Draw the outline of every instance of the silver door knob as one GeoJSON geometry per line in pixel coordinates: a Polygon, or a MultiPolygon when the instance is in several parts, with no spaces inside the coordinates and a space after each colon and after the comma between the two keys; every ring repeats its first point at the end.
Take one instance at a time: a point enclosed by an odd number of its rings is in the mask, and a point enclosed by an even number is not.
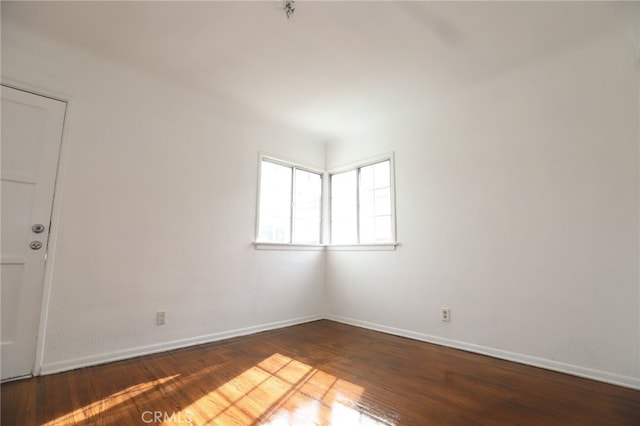
{"type": "Polygon", "coordinates": [[[32,241],[30,244],[30,248],[33,250],[39,250],[41,247],[42,249],[42,242],[38,241],[32,241]]]}
{"type": "Polygon", "coordinates": [[[40,224],[34,224],[32,227],[32,231],[35,233],[42,233],[45,229],[44,225],[40,224]]]}

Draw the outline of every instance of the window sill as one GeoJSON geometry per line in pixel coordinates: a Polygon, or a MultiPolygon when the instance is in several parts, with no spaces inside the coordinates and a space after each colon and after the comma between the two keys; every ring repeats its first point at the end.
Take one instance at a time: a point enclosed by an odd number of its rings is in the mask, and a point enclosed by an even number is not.
{"type": "Polygon", "coordinates": [[[332,245],[327,245],[326,249],[330,251],[395,251],[399,243],[395,242],[391,242],[387,243],[380,243],[358,244],[332,245]]]}
{"type": "Polygon", "coordinates": [[[256,250],[279,250],[302,251],[320,251],[325,249],[325,245],[321,244],[307,244],[285,243],[263,242],[254,242],[256,250]]]}
{"type": "Polygon", "coordinates": [[[255,250],[272,250],[295,251],[320,251],[324,250],[335,251],[394,251],[399,244],[398,242],[384,243],[358,244],[332,245],[314,244],[281,243],[265,242],[254,242],[255,250]]]}

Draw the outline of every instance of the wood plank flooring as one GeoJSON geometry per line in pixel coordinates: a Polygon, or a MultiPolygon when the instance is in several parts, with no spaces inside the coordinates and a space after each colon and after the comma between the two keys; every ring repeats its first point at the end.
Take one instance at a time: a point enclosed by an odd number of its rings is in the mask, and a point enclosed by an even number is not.
{"type": "Polygon", "coordinates": [[[640,392],[545,370],[323,320],[259,334],[57,374],[1,384],[1,425],[134,425],[138,424],[251,425],[512,425],[640,425],[640,392]]]}

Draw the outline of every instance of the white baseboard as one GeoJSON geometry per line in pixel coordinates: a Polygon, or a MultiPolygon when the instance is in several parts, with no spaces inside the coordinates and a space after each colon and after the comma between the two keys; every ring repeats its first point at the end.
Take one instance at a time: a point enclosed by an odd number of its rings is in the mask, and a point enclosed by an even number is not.
{"type": "Polygon", "coordinates": [[[323,319],[327,319],[342,323],[412,339],[454,348],[515,362],[625,387],[640,390],[640,378],[626,376],[564,363],[459,341],[407,330],[336,315],[320,315],[315,315],[257,325],[243,328],[145,346],[42,365],[40,374],[45,375],[147,355],[212,342],[305,323],[323,319]]]}
{"type": "Polygon", "coordinates": [[[412,339],[454,348],[528,365],[607,383],[634,389],[640,390],[640,378],[630,376],[626,376],[564,363],[483,346],[439,337],[417,332],[354,319],[337,315],[327,315],[326,319],[346,324],[382,332],[412,339]]]}
{"type": "Polygon", "coordinates": [[[314,321],[324,319],[324,315],[312,315],[293,319],[280,321],[263,324],[184,339],[143,346],[117,351],[95,355],[42,365],[40,372],[41,375],[50,374],[127,359],[176,349],[238,337],[300,324],[314,321]]]}

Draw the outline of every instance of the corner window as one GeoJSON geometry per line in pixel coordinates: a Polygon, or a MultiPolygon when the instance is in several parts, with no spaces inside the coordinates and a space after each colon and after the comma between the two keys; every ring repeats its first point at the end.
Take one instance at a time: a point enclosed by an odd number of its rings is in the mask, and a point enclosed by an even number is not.
{"type": "Polygon", "coordinates": [[[304,168],[296,165],[261,155],[260,162],[260,179],[257,242],[270,243],[320,244],[322,231],[322,181],[323,173],[304,168]]]}
{"type": "Polygon", "coordinates": [[[392,156],[388,156],[381,159],[336,172],[330,173],[330,184],[331,244],[338,245],[395,243],[395,229],[392,156]]]}

